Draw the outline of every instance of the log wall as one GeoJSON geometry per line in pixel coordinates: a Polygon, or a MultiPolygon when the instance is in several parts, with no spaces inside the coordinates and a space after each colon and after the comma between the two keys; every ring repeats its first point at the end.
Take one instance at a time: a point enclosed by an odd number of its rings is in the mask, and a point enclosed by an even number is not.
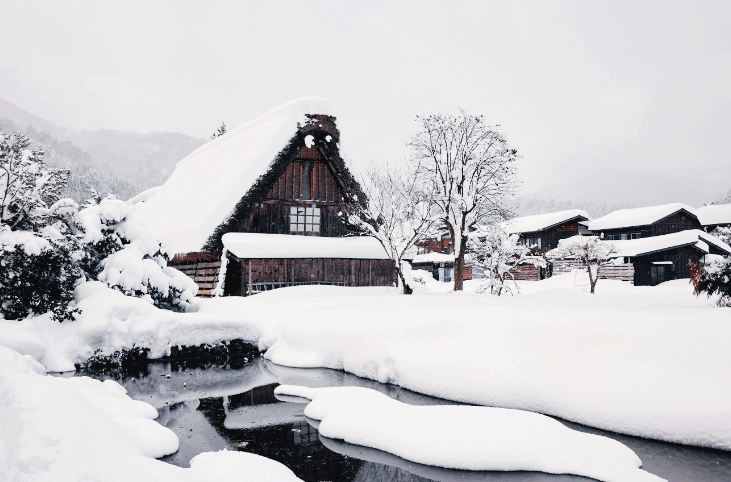
{"type": "Polygon", "coordinates": [[[221,264],[221,260],[205,253],[189,253],[189,254],[177,256],[168,262],[168,266],[175,268],[182,272],[195,281],[199,288],[197,296],[208,297],[212,297],[212,291],[215,287],[218,281],[218,276],[221,264]]]}
{"type": "Polygon", "coordinates": [[[251,284],[252,294],[282,287],[312,284],[323,284],[343,286],[393,286],[396,280],[395,268],[391,260],[326,259],[319,258],[311,259],[247,259],[239,260],[231,256],[227,270],[224,291],[225,295],[247,295],[251,284]]]}

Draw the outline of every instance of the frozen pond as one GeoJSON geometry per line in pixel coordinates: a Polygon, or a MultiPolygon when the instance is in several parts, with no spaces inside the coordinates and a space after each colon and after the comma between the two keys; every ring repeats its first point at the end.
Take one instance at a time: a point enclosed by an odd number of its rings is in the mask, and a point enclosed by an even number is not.
{"type": "MultiPolygon", "coordinates": [[[[325,369],[292,369],[273,364],[261,358],[245,364],[234,359],[227,365],[195,365],[196,361],[165,363],[153,362],[120,372],[94,374],[95,379],[113,378],[125,387],[132,398],[150,403],[161,413],[157,421],[173,430],[181,438],[179,451],[162,459],[172,464],[187,467],[191,458],[204,451],[241,450],[259,454],[283,463],[304,481],[506,481],[544,481],[549,482],[591,480],[583,477],[526,472],[471,472],[441,469],[412,463],[383,452],[319,437],[315,422],[303,416],[304,404],[278,400],[272,392],[278,384],[304,385],[311,387],[340,386],[360,386],[375,389],[405,403],[420,405],[455,403],[422,395],[391,385],[382,384],[337,371],[325,369]]],[[[691,482],[731,480],[731,452],[690,447],[610,433],[561,420],[566,425],[577,430],[604,435],[616,439],[634,450],[644,463],[644,469],[673,482],[691,482]]]]}

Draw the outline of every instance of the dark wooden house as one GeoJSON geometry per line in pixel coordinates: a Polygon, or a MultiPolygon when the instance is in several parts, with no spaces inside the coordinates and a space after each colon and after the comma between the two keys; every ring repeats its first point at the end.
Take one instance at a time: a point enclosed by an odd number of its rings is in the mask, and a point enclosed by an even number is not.
{"type": "Polygon", "coordinates": [[[306,98],[291,102],[235,129],[201,147],[179,162],[170,178],[138,211],[137,219],[151,227],[168,243],[168,249],[174,256],[169,264],[191,276],[198,283],[201,296],[210,296],[216,288],[230,295],[243,295],[275,287],[309,283],[361,286],[391,285],[395,280],[393,267],[385,252],[376,256],[368,243],[350,244],[345,258],[334,258],[316,249],[307,251],[306,237],[341,238],[359,235],[342,214],[355,204],[367,202],[354,175],[359,169],[354,156],[344,152],[332,104],[324,99],[306,98]],[[228,233],[250,233],[270,237],[272,246],[282,237],[302,240],[304,251],[321,255],[305,257],[297,253],[297,243],[290,242],[286,256],[261,258],[247,253],[246,249],[268,244],[268,240],[246,243],[236,242],[237,251],[225,249],[223,239],[228,233]],[[224,253],[228,260],[225,280],[218,279],[224,253]],[[362,258],[358,253],[359,247],[365,246],[362,258]]]}
{"type": "Polygon", "coordinates": [[[606,240],[627,240],[658,236],[689,230],[702,228],[698,215],[694,208],[680,203],[620,210],[611,213],[603,217],[592,220],[587,225],[589,232],[599,236],[606,240]]]}
{"type": "Polygon", "coordinates": [[[690,264],[698,263],[705,254],[731,255],[731,248],[719,239],[701,230],[694,229],[664,235],[630,240],[608,241],[615,245],[617,253],[617,266],[621,266],[619,262],[632,267],[632,282],[637,286],[653,286],[669,280],[691,278],[690,264]]]}
{"type": "MultiPolygon", "coordinates": [[[[560,240],[569,238],[585,232],[585,227],[582,223],[588,221],[588,215],[586,211],[575,209],[551,213],[514,218],[506,223],[506,229],[509,234],[515,234],[519,235],[518,243],[531,247],[531,254],[535,256],[542,256],[548,251],[557,247],[560,240]]],[[[514,279],[536,281],[550,277],[552,273],[552,266],[550,262],[545,268],[529,263],[517,265],[511,272],[514,279]]]]}

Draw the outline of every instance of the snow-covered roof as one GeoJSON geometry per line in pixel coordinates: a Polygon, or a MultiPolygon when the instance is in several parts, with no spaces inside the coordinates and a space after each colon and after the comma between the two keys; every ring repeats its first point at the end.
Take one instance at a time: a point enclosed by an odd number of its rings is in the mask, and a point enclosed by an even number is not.
{"type": "MultiPolygon", "coordinates": [[[[210,236],[233,212],[237,204],[261,176],[269,170],[278,155],[297,132],[298,124],[305,125],[308,115],[321,114],[335,117],[336,113],[333,102],[313,96],[292,101],[268,112],[236,128],[195,150],[178,163],[174,172],[161,188],[142,205],[136,215],[136,219],[152,228],[166,243],[170,254],[200,251],[210,236]]],[[[357,158],[348,148],[341,133],[339,154],[353,175],[360,170],[357,158]]]]}
{"type": "Polygon", "coordinates": [[[696,210],[688,205],[680,203],[673,203],[664,205],[639,208],[626,209],[615,211],[605,216],[593,220],[588,223],[588,228],[595,232],[608,229],[614,229],[649,225],[661,220],[679,211],[684,210],[693,216],[698,217],[696,210]]]}
{"type": "Polygon", "coordinates": [[[718,205],[713,205],[703,206],[696,209],[700,221],[703,226],[727,225],[731,224],[731,204],[720,204],[718,205]]]}
{"type": "Polygon", "coordinates": [[[509,234],[523,233],[541,231],[568,221],[580,217],[588,220],[588,214],[585,210],[574,209],[557,212],[521,217],[515,218],[508,221],[505,224],[506,229],[509,234]]]}
{"type": "Polygon", "coordinates": [[[454,262],[455,258],[454,254],[449,254],[434,252],[428,252],[430,253],[421,254],[414,257],[412,263],[450,263],[454,262]]]}
{"type": "MultiPolygon", "coordinates": [[[[602,241],[606,243],[610,243],[615,247],[616,251],[614,255],[617,257],[630,257],[641,256],[657,252],[684,246],[694,246],[705,253],[709,253],[709,244],[731,255],[731,247],[718,238],[703,231],[699,230],[687,230],[679,232],[663,235],[629,240],[622,240],[602,241]]],[[[564,243],[578,242],[582,237],[578,235],[562,241],[564,243]]],[[[552,257],[559,255],[559,248],[548,251],[547,256],[552,257]]]]}
{"type": "Polygon", "coordinates": [[[386,252],[376,238],[367,236],[342,238],[294,235],[248,233],[226,233],[222,238],[224,247],[235,256],[242,259],[252,259],[281,258],[292,259],[315,258],[351,259],[388,259],[386,252]]]}

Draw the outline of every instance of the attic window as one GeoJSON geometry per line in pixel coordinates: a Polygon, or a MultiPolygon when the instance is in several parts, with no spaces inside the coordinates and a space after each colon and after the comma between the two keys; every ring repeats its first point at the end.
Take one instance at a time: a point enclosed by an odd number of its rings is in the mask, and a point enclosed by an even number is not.
{"type": "Polygon", "coordinates": [[[315,207],[291,206],[290,209],[290,232],[320,232],[320,208],[315,207]]]}
{"type": "Polygon", "coordinates": [[[313,165],[312,162],[303,162],[302,165],[301,195],[301,199],[306,200],[312,200],[312,181],[311,183],[313,165]]]}

